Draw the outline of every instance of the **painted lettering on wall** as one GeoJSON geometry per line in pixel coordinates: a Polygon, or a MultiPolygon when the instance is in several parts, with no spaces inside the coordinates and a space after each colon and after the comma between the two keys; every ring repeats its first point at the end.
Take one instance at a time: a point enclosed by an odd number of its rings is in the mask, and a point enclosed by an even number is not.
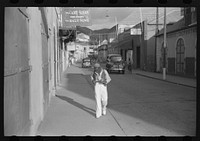
{"type": "Polygon", "coordinates": [[[81,26],[85,25],[83,26],[91,25],[90,11],[89,9],[77,8],[65,8],[67,9],[63,9],[62,17],[63,19],[63,26],[72,26],[81,25],[79,26],[83,25],[81,26]]]}

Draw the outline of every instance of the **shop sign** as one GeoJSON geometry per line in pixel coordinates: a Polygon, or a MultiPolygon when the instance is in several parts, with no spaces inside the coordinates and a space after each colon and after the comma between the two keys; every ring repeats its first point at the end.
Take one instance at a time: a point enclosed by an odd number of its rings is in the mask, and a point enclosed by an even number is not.
{"type": "Polygon", "coordinates": [[[142,28],[131,28],[130,33],[132,35],[141,35],[142,34],[141,29],[142,28]]]}
{"type": "Polygon", "coordinates": [[[91,9],[85,8],[63,8],[62,15],[63,26],[65,27],[68,26],[87,26],[91,25],[90,10],[91,9]]]}

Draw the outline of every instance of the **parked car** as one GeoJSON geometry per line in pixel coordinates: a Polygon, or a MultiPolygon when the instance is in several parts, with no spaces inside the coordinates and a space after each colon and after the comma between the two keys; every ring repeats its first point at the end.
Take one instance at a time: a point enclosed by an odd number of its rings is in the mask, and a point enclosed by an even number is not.
{"type": "Polygon", "coordinates": [[[82,61],[82,68],[91,67],[91,59],[89,58],[84,58],[82,61]]]}
{"type": "Polygon", "coordinates": [[[108,54],[106,66],[106,70],[109,72],[107,73],[116,72],[124,74],[125,72],[125,64],[123,60],[121,55],[119,54],[110,54],[109,56],[108,54]]]}

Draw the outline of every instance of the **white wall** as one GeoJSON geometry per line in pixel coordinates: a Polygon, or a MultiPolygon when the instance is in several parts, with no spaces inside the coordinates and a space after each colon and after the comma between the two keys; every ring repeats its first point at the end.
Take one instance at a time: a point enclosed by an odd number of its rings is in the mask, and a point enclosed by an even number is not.
{"type": "Polygon", "coordinates": [[[57,44],[57,39],[56,41],[57,35],[56,37],[57,29],[57,24],[58,18],[54,7],[48,7],[47,10],[48,8],[47,18],[48,22],[49,34],[49,44],[48,42],[49,48],[48,46],[49,50],[49,59],[50,63],[49,61],[50,66],[49,71],[50,69],[49,74],[50,79],[49,84],[50,95],[49,98],[50,98],[49,101],[51,100],[51,96],[55,96],[55,89],[56,91],[55,84],[56,75],[55,77],[55,71],[54,66],[55,68],[54,59],[56,57],[55,55],[55,51],[57,54],[57,51],[56,51],[58,47],[57,44]],[[54,34],[54,28],[55,30],[55,37],[54,34]]]}
{"type": "MultiPolygon", "coordinates": [[[[182,38],[184,40],[185,50],[185,57],[195,57],[195,53],[194,55],[195,49],[197,36],[197,32],[196,32],[195,28],[191,29],[188,29],[174,33],[168,35],[167,38],[167,57],[171,57],[176,58],[176,48],[178,39],[182,38]]],[[[160,66],[161,49],[163,41],[163,36],[161,36],[158,38],[157,54],[157,71],[159,70],[160,66]]]]}
{"type": "Polygon", "coordinates": [[[32,70],[30,73],[30,118],[32,122],[31,129],[31,134],[34,135],[36,131],[39,124],[43,118],[44,111],[43,110],[43,83],[42,64],[42,50],[41,31],[41,24],[40,26],[41,20],[41,14],[37,7],[30,7],[29,6],[28,11],[30,17],[29,24],[29,30],[30,42],[29,40],[30,48],[30,65],[32,66],[32,70]]]}

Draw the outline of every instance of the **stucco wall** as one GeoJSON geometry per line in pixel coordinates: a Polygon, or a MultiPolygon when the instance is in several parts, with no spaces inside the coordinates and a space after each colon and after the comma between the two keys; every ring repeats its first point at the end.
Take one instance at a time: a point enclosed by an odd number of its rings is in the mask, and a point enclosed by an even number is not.
{"type": "Polygon", "coordinates": [[[38,7],[11,7],[5,9],[5,51],[4,82],[4,135],[35,135],[35,134],[40,123],[43,119],[45,112],[44,112],[47,108],[51,98],[49,95],[53,95],[55,88],[55,77],[57,73],[54,73],[54,70],[58,72],[55,67],[58,66],[58,50],[57,25],[58,24],[56,9],[52,7],[43,9],[38,7]],[[49,14],[45,14],[46,9],[49,14]],[[56,62],[57,64],[55,65],[54,62],[56,62]],[[50,36],[48,37],[48,32],[50,36]]]}
{"type": "Polygon", "coordinates": [[[155,37],[154,36],[152,37],[148,40],[147,41],[147,70],[150,71],[154,71],[155,69],[155,37]]]}
{"type": "Polygon", "coordinates": [[[47,10],[48,10],[47,17],[49,33],[49,41],[48,45],[49,51],[49,68],[50,68],[49,75],[50,80],[49,85],[50,93],[49,100],[50,102],[51,96],[55,96],[55,92],[56,80],[55,80],[57,77],[57,70],[55,69],[57,65],[57,53],[58,47],[57,38],[58,26],[58,15],[57,15],[55,7],[48,7],[47,10]]]}
{"type": "Polygon", "coordinates": [[[4,39],[5,43],[4,48],[4,135],[6,136],[15,135],[19,135],[23,134],[23,131],[28,131],[29,129],[28,127],[30,123],[29,116],[29,101],[30,103],[29,96],[30,98],[29,89],[29,73],[30,69],[29,62],[29,44],[28,39],[29,41],[28,30],[28,16],[26,12],[26,8],[10,7],[5,7],[5,26],[4,39]]]}
{"type": "Polygon", "coordinates": [[[28,10],[28,12],[30,16],[29,29],[30,29],[29,33],[30,39],[30,63],[32,66],[32,70],[30,76],[31,76],[30,83],[30,102],[31,100],[30,107],[30,117],[32,121],[31,132],[31,134],[34,134],[36,131],[39,124],[43,118],[44,111],[43,110],[43,85],[42,62],[42,50],[41,31],[41,14],[38,8],[36,7],[29,7],[28,10]]]}
{"type": "MultiPolygon", "coordinates": [[[[176,58],[176,48],[178,39],[182,38],[184,40],[185,50],[185,58],[190,57],[195,57],[195,49],[197,37],[196,27],[194,27],[187,29],[183,30],[173,33],[167,35],[167,57],[172,58],[176,58]]],[[[158,38],[157,53],[157,71],[161,70],[160,69],[160,66],[161,50],[162,45],[163,41],[163,36],[161,36],[158,38]]]]}

